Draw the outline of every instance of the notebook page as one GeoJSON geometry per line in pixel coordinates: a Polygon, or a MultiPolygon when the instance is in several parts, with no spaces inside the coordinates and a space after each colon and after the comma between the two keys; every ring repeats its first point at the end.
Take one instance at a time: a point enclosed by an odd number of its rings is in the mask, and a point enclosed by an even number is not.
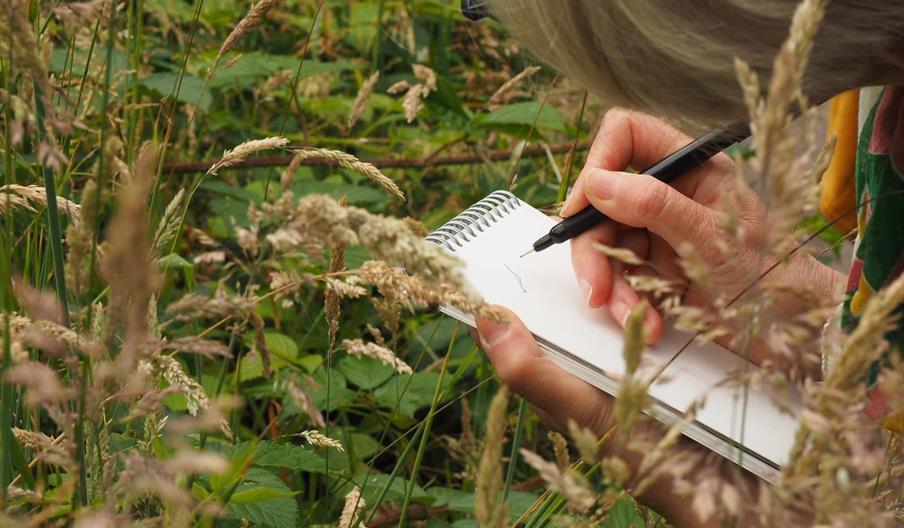
{"type": "MultiPolygon", "coordinates": [[[[572,270],[569,244],[556,245],[542,252],[520,257],[540,234],[547,232],[555,221],[523,202],[510,212],[503,214],[491,225],[453,251],[465,262],[465,275],[477,291],[489,302],[506,306],[518,314],[533,333],[599,369],[614,381],[620,379],[625,371],[622,353],[623,333],[603,309],[591,309],[586,306],[586,297],[577,283],[572,270]]],[[[697,422],[718,434],[744,444],[753,451],[779,465],[784,463],[793,441],[796,419],[778,412],[765,394],[751,390],[746,395],[735,389],[716,386],[723,381],[727,370],[745,366],[742,359],[714,344],[702,345],[693,344],[664,371],[663,382],[658,382],[649,390],[653,397],[681,413],[698,398],[708,395],[697,416],[697,422]]],[[[646,350],[641,372],[650,373],[656,370],[687,342],[689,335],[668,329],[657,345],[646,350]]]]}

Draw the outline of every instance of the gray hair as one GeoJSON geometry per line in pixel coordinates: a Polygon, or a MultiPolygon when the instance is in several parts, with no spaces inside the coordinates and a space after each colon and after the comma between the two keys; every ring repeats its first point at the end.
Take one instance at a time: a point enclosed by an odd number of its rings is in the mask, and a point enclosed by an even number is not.
{"type": "MultiPolygon", "coordinates": [[[[788,31],[798,0],[487,0],[490,11],[541,59],[580,83],[610,106],[622,106],[664,117],[688,129],[747,117],[734,65],[736,56],[747,62],[763,79],[767,79],[775,56],[788,31]]],[[[904,0],[830,0],[818,34],[803,88],[812,99],[823,99],[850,88],[882,82],[882,65],[900,64],[900,46],[904,32],[904,0]]]]}

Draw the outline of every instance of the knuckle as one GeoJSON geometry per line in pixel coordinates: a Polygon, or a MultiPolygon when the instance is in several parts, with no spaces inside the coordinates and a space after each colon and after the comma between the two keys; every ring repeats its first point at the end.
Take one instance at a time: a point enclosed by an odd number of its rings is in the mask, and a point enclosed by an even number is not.
{"type": "Polygon", "coordinates": [[[640,186],[639,193],[636,204],[636,209],[639,215],[643,218],[661,218],[668,208],[670,199],[670,195],[669,191],[664,185],[660,185],[656,182],[644,186],[640,186]]]}

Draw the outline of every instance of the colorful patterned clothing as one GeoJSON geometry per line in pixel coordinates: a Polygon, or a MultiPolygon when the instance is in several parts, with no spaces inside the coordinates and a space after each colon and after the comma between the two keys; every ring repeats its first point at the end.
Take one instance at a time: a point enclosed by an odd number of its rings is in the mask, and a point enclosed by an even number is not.
{"type": "MultiPolygon", "coordinates": [[[[887,88],[869,114],[864,124],[857,151],[855,175],[857,203],[861,205],[858,214],[858,234],[841,317],[843,330],[850,332],[855,328],[866,303],[875,292],[890,283],[904,272],[904,85],[887,88]]],[[[882,366],[887,363],[892,354],[900,354],[904,359],[904,324],[885,335],[891,346],[883,360],[873,365],[867,381],[871,400],[866,411],[871,417],[884,420],[884,424],[891,429],[904,428],[904,417],[886,417],[885,398],[874,386],[882,366]]],[[[904,316],[904,305],[898,309],[904,316]]]]}

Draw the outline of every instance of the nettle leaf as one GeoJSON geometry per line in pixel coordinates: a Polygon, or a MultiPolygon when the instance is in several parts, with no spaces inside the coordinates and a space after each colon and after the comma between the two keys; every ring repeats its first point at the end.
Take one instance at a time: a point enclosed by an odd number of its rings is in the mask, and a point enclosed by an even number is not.
{"type": "Polygon", "coordinates": [[[320,368],[312,376],[318,386],[308,391],[315,406],[322,411],[332,411],[349,404],[354,400],[355,393],[346,387],[346,380],[343,374],[337,369],[330,369],[329,380],[329,384],[327,377],[327,369],[320,368]]]}
{"type": "MultiPolygon", "coordinates": [[[[209,91],[204,89],[203,80],[188,73],[184,73],[178,90],[175,94],[176,99],[184,103],[194,105],[206,112],[209,108],[213,100],[209,91]]],[[[179,78],[179,74],[172,72],[164,72],[152,74],[140,80],[139,84],[149,90],[156,92],[162,97],[168,97],[174,94],[179,78]]]]}
{"type": "Polygon", "coordinates": [[[521,137],[526,137],[532,129],[541,130],[547,130],[555,132],[565,132],[566,128],[565,120],[555,108],[548,104],[544,104],[534,101],[511,104],[479,116],[474,119],[473,123],[479,127],[498,130],[521,137]]]}
{"type": "MultiPolygon", "coordinates": [[[[292,338],[283,334],[274,332],[266,332],[264,336],[266,345],[271,353],[271,370],[275,372],[291,364],[298,364],[298,346],[292,338]]],[[[263,373],[263,365],[259,353],[252,353],[244,356],[241,360],[241,370],[239,378],[242,382],[261,377],[263,373]]],[[[249,332],[245,337],[246,345],[250,348],[254,341],[253,333],[249,332]]]]}
{"type": "MultiPolygon", "coordinates": [[[[439,379],[439,374],[435,372],[417,372],[412,375],[396,375],[388,382],[376,389],[374,395],[377,402],[390,409],[395,409],[398,403],[398,411],[407,415],[411,415],[419,409],[430,405],[439,379]]],[[[444,382],[446,389],[452,380],[447,376],[444,382]]]]}
{"type": "MultiPolygon", "coordinates": [[[[260,442],[254,456],[253,465],[263,467],[277,469],[287,469],[295,471],[302,471],[326,474],[326,458],[317,452],[312,447],[283,443],[260,442]]],[[[347,462],[336,457],[330,457],[330,473],[339,474],[347,468],[347,462]]]]}
{"type": "Polygon", "coordinates": [[[366,357],[360,358],[348,356],[341,359],[337,366],[350,382],[363,389],[372,389],[387,381],[395,372],[393,368],[375,359],[366,357]]]}
{"type": "Polygon", "coordinates": [[[257,468],[251,468],[233,493],[227,506],[231,515],[240,520],[259,525],[275,528],[286,528],[298,526],[300,520],[298,505],[293,492],[277,477],[268,471],[257,468]]]}
{"type": "MultiPolygon", "coordinates": [[[[300,62],[297,56],[287,55],[269,54],[260,52],[247,52],[239,55],[231,53],[222,58],[220,64],[209,82],[209,86],[214,89],[227,88],[247,89],[256,85],[261,81],[280,70],[288,70],[292,72],[293,77],[298,68],[300,62]],[[230,67],[223,67],[228,63],[230,67]]],[[[350,61],[322,62],[306,59],[301,70],[300,79],[321,73],[332,72],[338,73],[359,67],[350,61]]],[[[209,60],[213,60],[212,55],[209,60]]]]}

